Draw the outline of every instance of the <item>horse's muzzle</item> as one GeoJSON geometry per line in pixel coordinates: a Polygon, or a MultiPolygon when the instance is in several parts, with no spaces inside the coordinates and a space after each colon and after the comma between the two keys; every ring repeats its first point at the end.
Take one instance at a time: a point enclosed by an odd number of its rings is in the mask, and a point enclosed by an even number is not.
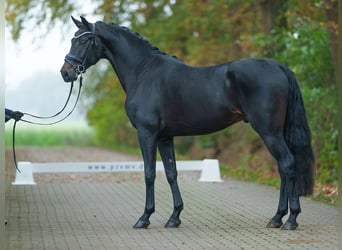
{"type": "Polygon", "coordinates": [[[65,62],[62,67],[60,71],[63,79],[65,82],[69,82],[77,80],[77,74],[74,69],[73,66],[66,62],[65,62]]]}

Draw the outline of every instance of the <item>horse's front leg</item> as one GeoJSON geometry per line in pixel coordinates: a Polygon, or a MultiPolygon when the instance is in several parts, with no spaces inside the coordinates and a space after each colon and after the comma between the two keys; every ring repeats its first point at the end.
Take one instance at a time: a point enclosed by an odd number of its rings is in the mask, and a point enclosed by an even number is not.
{"type": "Polygon", "coordinates": [[[149,219],[151,215],[155,210],[154,186],[154,183],[156,175],[156,154],[157,140],[157,136],[145,130],[138,130],[138,134],[140,147],[142,152],[144,163],[144,169],[146,189],[146,196],[145,209],[143,214],[134,226],[135,229],[142,228],[147,228],[150,223],[149,219]]]}
{"type": "Polygon", "coordinates": [[[182,223],[179,217],[181,212],[183,209],[183,203],[181,195],[179,189],[177,181],[177,173],[175,156],[174,149],[173,138],[161,138],[158,143],[158,147],[163,163],[168,182],[170,184],[171,190],[173,196],[174,210],[171,216],[168,221],[165,225],[166,228],[173,228],[177,227],[182,223]]]}

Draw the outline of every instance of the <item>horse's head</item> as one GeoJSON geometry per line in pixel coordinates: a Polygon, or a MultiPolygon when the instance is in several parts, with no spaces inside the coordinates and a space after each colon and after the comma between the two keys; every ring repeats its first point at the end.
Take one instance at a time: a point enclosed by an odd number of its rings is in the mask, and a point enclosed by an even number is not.
{"type": "Polygon", "coordinates": [[[71,47],[69,53],[65,57],[65,61],[61,69],[61,73],[64,81],[69,82],[77,80],[78,75],[83,73],[91,66],[97,63],[101,57],[101,51],[99,38],[95,35],[95,24],[89,22],[83,17],[81,17],[81,21],[76,20],[72,16],[72,20],[79,29],[75,34],[71,41],[71,47]]]}

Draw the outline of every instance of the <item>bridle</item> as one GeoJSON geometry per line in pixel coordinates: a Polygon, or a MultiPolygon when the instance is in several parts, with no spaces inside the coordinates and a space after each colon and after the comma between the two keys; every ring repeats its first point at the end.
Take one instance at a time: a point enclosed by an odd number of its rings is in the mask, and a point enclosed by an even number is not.
{"type": "Polygon", "coordinates": [[[68,53],[65,57],[65,62],[66,62],[72,66],[77,75],[79,75],[85,72],[86,70],[85,63],[87,59],[88,55],[88,51],[91,46],[96,45],[97,45],[96,41],[95,30],[95,24],[92,24],[91,29],[91,31],[86,31],[78,35],[74,35],[73,39],[77,39],[85,35],[90,34],[91,34],[91,37],[88,42],[87,47],[82,57],[77,56],[70,53],[68,53]],[[73,63],[76,62],[77,64],[73,63]]]}

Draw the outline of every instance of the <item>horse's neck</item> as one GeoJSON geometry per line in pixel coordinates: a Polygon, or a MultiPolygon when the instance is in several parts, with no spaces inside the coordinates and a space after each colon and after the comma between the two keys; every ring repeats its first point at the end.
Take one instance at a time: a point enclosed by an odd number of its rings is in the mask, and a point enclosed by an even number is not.
{"type": "Polygon", "coordinates": [[[128,68],[124,69],[126,68],[119,66],[121,65],[118,61],[116,57],[112,56],[106,56],[107,60],[108,59],[112,66],[123,88],[126,93],[129,89],[130,85],[129,75],[129,70],[128,68]]]}
{"type": "Polygon", "coordinates": [[[144,60],[150,56],[149,50],[144,48],[136,42],[131,44],[125,41],[118,42],[116,41],[111,42],[107,42],[106,59],[108,59],[117,75],[122,86],[127,94],[134,83],[135,85],[136,77],[137,73],[139,72],[139,68],[144,60]]]}

